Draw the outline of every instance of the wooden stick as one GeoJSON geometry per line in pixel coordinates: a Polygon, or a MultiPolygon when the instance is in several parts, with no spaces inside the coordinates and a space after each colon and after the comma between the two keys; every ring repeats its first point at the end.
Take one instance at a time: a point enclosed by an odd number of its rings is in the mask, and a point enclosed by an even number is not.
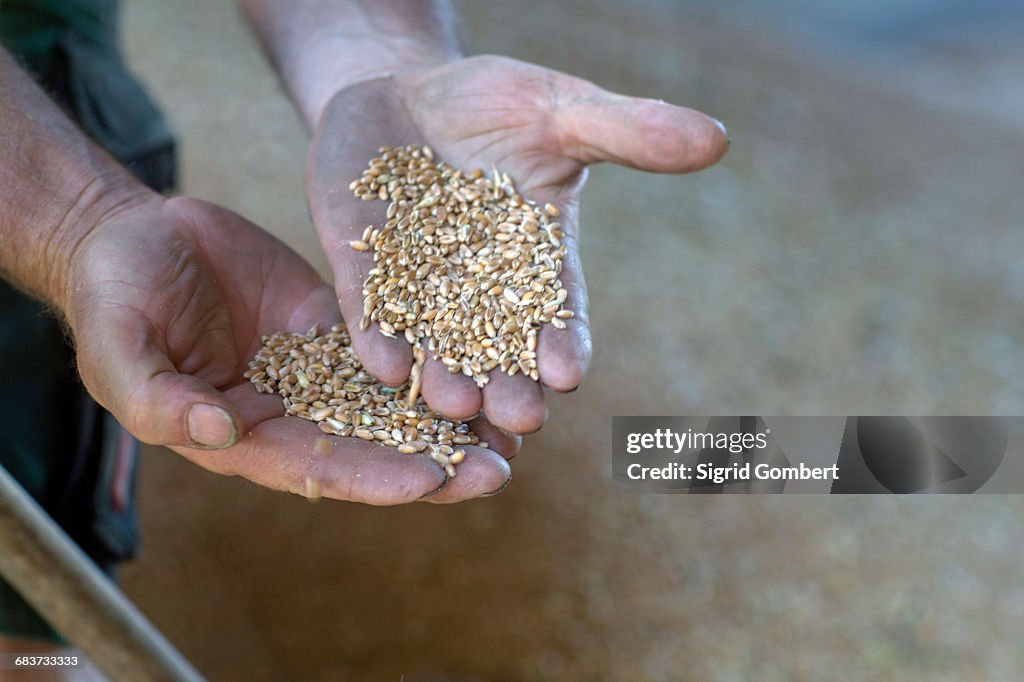
{"type": "Polygon", "coordinates": [[[152,680],[163,682],[203,682],[202,677],[5,470],[0,465],[0,574],[66,639],[81,650],[108,676],[119,681],[152,680]]]}

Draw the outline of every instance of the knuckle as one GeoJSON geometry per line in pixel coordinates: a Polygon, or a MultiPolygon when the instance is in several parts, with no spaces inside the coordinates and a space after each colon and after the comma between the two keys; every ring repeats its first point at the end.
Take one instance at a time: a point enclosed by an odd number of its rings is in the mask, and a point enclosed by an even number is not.
{"type": "Polygon", "coordinates": [[[144,395],[140,396],[138,390],[133,390],[124,401],[122,411],[124,420],[123,425],[130,433],[144,443],[155,445],[162,445],[159,430],[154,427],[154,420],[150,406],[144,395]]]}

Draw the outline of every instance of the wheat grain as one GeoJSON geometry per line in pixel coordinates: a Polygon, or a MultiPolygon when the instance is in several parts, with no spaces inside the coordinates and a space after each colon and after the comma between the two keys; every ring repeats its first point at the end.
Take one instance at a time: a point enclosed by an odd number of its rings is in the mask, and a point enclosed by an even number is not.
{"type": "MultiPolygon", "coordinates": [[[[434,458],[450,477],[455,475],[454,465],[462,461],[451,462],[451,443],[479,445],[480,441],[465,422],[445,418],[431,410],[419,396],[415,381],[396,388],[384,386],[365,371],[352,349],[350,336],[344,325],[338,324],[320,337],[316,326],[305,334],[282,332],[263,337],[262,345],[245,374],[260,393],[277,393],[282,397],[287,414],[316,422],[319,430],[329,435],[350,436],[396,448],[404,454],[425,453],[434,458]]],[[[306,478],[306,497],[319,497],[319,482],[306,478]]],[[[317,440],[316,453],[330,453],[329,439],[322,438],[317,440]]],[[[421,349],[417,354],[420,360],[426,356],[421,349]]]]}
{"type": "Polygon", "coordinates": [[[494,168],[489,176],[480,168],[465,173],[438,159],[432,149],[411,145],[403,147],[382,147],[359,179],[348,185],[357,198],[388,201],[385,223],[365,229],[361,240],[350,243],[358,251],[372,250],[374,264],[363,283],[364,311],[358,327],[365,330],[374,322],[381,333],[394,339],[401,335],[418,350],[414,365],[412,391],[415,398],[419,390],[419,372],[428,351],[452,372],[469,376],[482,388],[494,369],[539,379],[535,361],[523,363],[522,351],[535,352],[539,329],[548,323],[561,330],[573,312],[563,309],[568,294],[559,278],[566,249],[560,224],[548,220],[561,214],[552,203],[540,208],[520,195],[510,177],[494,168]]]}

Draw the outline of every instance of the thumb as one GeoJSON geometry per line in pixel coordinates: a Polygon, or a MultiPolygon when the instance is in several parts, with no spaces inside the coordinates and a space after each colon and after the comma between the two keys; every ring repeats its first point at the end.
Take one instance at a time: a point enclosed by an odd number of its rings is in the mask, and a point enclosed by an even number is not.
{"type": "Polygon", "coordinates": [[[133,435],[142,442],[157,445],[214,449],[228,447],[238,441],[240,419],[235,409],[221,392],[197,377],[179,373],[163,349],[156,331],[146,322],[116,315],[122,319],[111,319],[107,316],[89,325],[84,334],[76,334],[79,370],[87,391],[133,435]]]}
{"type": "Polygon", "coordinates": [[[567,155],[584,164],[607,161],[642,170],[666,173],[681,173],[699,170],[717,162],[728,149],[729,139],[725,126],[719,121],[698,111],[655,100],[628,97],[608,92],[590,83],[573,79],[572,87],[566,88],[574,94],[561,96],[556,107],[556,120],[564,151],[567,155]]]}

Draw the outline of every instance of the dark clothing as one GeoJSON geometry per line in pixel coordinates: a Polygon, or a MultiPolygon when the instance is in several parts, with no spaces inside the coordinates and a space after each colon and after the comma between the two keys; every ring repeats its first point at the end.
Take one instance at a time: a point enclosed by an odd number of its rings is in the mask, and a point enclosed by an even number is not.
{"type": "MultiPolygon", "coordinates": [[[[118,561],[133,556],[137,542],[133,499],[138,443],[86,394],[74,370],[74,354],[58,323],[41,305],[0,280],[0,410],[5,422],[0,430],[0,465],[4,466],[102,568],[110,573],[118,561]]],[[[117,42],[118,5],[116,0],[3,0],[0,4],[0,42],[75,121],[83,131],[131,170],[140,180],[158,192],[172,189],[175,176],[174,142],[170,129],[140,84],[125,69],[117,42]]],[[[0,580],[0,634],[61,640],[10,586],[0,580]]]]}
{"type": "Polygon", "coordinates": [[[160,191],[169,190],[174,184],[174,140],[169,127],[143,88],[125,67],[118,44],[118,0],[3,0],[0,4],[0,42],[70,114],[84,131],[149,185],[160,191]]]}

